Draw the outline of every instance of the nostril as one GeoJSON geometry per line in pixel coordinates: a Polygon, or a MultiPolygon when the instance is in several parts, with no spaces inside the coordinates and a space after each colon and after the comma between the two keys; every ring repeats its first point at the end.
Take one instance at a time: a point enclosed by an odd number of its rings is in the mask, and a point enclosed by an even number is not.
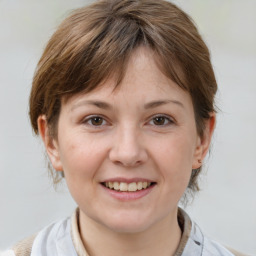
{"type": "Polygon", "coordinates": [[[137,155],[136,157],[130,157],[124,156],[126,157],[120,157],[117,159],[111,159],[113,163],[114,162],[117,165],[127,167],[135,167],[140,165],[144,162],[142,161],[137,159],[137,155]]]}

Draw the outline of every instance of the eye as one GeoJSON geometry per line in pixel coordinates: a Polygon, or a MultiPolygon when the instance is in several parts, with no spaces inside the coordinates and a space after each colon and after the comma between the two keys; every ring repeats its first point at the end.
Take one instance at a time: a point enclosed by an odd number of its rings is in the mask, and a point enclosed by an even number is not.
{"type": "Polygon", "coordinates": [[[82,122],[84,123],[91,126],[103,126],[107,124],[106,120],[103,117],[99,116],[91,116],[87,118],[82,122]]]}
{"type": "Polygon", "coordinates": [[[165,126],[173,123],[173,120],[169,117],[161,115],[157,116],[156,116],[151,119],[149,123],[156,126],[165,126]]]}

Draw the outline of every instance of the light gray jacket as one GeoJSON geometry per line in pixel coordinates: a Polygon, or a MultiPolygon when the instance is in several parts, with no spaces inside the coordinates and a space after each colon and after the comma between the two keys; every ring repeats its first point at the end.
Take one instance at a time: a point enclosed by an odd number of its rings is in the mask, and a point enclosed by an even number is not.
{"type": "MultiPolygon", "coordinates": [[[[77,219],[79,212],[78,209],[75,214],[71,217],[53,224],[45,228],[32,238],[24,240],[15,246],[14,248],[3,253],[2,256],[79,256],[89,256],[82,244],[78,230],[77,219]]],[[[233,253],[221,245],[207,238],[196,223],[192,222],[186,213],[180,209],[179,214],[179,218],[181,218],[183,223],[183,233],[180,244],[176,253],[175,256],[242,256],[242,254],[237,253],[233,253]]]]}

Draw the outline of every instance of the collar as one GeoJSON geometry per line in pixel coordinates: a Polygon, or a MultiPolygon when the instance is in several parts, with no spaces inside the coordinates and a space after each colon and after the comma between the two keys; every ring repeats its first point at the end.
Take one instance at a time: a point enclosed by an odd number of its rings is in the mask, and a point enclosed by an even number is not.
{"type": "Polygon", "coordinates": [[[74,245],[76,251],[78,256],[89,256],[89,255],[86,251],[82,241],[81,238],[80,234],[79,219],[79,208],[77,208],[73,214],[71,218],[71,235],[74,245]]]}
{"type": "MultiPolygon", "coordinates": [[[[191,255],[191,249],[196,253],[192,255],[201,255],[203,244],[203,236],[199,229],[191,220],[187,213],[183,209],[179,208],[178,211],[178,221],[182,231],[182,236],[177,250],[174,256],[187,256],[191,255]],[[188,249],[190,252],[189,254],[188,249]]],[[[76,251],[78,256],[89,256],[89,255],[85,248],[81,239],[80,233],[79,220],[79,208],[77,208],[73,214],[71,218],[71,235],[74,245],[76,251]]]]}
{"type": "Polygon", "coordinates": [[[182,231],[182,235],[181,238],[179,245],[175,254],[175,256],[182,256],[184,249],[187,243],[190,236],[192,225],[191,219],[190,218],[186,212],[183,209],[179,208],[178,209],[178,222],[182,231]]]}

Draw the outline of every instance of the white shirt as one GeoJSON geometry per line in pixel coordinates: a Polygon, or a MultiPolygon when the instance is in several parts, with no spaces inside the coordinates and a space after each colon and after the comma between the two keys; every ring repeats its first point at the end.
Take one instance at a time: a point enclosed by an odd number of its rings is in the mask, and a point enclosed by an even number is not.
{"type": "MultiPolygon", "coordinates": [[[[70,217],[48,226],[37,234],[32,244],[31,256],[89,256],[84,247],[78,230],[78,224],[79,212],[77,208],[75,213],[70,217]]],[[[232,253],[220,244],[209,239],[204,235],[198,225],[190,220],[189,216],[181,209],[179,211],[179,220],[182,219],[183,231],[181,241],[175,256],[236,256],[232,253]]],[[[26,247],[21,241],[18,247],[14,248],[3,253],[1,256],[19,256],[19,248],[26,247]]],[[[23,252],[22,256],[25,255],[30,255],[23,252]]]]}

